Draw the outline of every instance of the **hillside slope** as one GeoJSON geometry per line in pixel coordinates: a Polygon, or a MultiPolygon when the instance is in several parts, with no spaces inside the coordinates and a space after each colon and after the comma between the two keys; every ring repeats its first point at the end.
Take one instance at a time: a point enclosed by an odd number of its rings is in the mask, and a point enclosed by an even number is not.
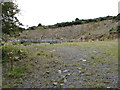
{"type": "Polygon", "coordinates": [[[23,31],[23,33],[21,33],[21,35],[17,38],[22,39],[27,39],[40,40],[47,39],[62,40],[84,40],[82,39],[87,40],[89,39],[93,40],[100,39],[98,40],[106,39],[110,39],[117,38],[117,34],[115,33],[110,33],[110,30],[113,31],[115,30],[118,24],[118,22],[114,20],[103,20],[105,21],[93,22],[92,22],[84,24],[70,26],[57,28],[51,29],[47,29],[31,30],[23,31]]]}

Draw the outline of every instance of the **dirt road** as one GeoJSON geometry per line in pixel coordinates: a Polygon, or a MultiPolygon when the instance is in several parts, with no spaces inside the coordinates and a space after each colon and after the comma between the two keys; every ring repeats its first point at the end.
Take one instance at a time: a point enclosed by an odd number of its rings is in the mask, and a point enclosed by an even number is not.
{"type": "Polygon", "coordinates": [[[33,53],[27,61],[26,59],[26,63],[29,64],[32,69],[32,71],[27,74],[27,76],[20,78],[18,84],[17,83],[15,87],[24,88],[57,88],[61,87],[66,88],[100,88],[98,87],[111,88],[109,87],[115,88],[117,87],[118,77],[118,62],[117,55],[118,57],[117,50],[117,43],[115,42],[98,42],[94,43],[68,43],[48,45],[47,44],[43,45],[37,44],[32,44],[25,47],[32,51],[30,52],[33,53]]]}

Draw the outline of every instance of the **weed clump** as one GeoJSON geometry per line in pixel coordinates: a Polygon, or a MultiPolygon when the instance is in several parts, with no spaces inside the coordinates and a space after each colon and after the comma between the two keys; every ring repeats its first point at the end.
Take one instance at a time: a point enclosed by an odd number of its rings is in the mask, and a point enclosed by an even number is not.
{"type": "Polygon", "coordinates": [[[94,56],[91,56],[91,59],[95,59],[94,56]]]}
{"type": "Polygon", "coordinates": [[[6,73],[6,75],[10,76],[11,77],[18,78],[25,75],[24,72],[25,74],[26,69],[23,65],[22,67],[17,67],[15,68],[11,71],[6,73]]]}
{"type": "Polygon", "coordinates": [[[27,57],[28,52],[29,51],[20,44],[13,44],[13,42],[11,43],[7,43],[3,46],[2,47],[2,62],[4,65],[8,65],[5,67],[7,68],[11,71],[15,70],[14,69],[14,67],[17,61],[21,61],[23,58],[27,57]]]}
{"type": "Polygon", "coordinates": [[[24,46],[23,48],[21,44],[20,46],[20,44],[14,45],[10,43],[5,44],[2,48],[2,61],[3,63],[8,62],[11,60],[15,61],[18,60],[22,59],[22,58],[26,57],[26,56],[28,52],[26,48],[25,50],[24,46]]]}

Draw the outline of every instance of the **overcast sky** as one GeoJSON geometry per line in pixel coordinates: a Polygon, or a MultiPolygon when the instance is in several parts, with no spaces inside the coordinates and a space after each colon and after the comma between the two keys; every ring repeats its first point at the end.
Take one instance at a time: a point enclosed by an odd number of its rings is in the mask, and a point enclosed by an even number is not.
{"type": "Polygon", "coordinates": [[[19,14],[18,18],[26,27],[26,25],[31,26],[37,26],[40,22],[43,25],[52,25],[57,23],[58,22],[62,22],[71,21],[75,20],[75,18],[83,19],[87,19],[101,17],[108,16],[108,15],[112,16],[116,16],[118,13],[118,4],[119,0],[17,0],[17,3],[19,7],[21,10],[20,14],[19,14]]]}

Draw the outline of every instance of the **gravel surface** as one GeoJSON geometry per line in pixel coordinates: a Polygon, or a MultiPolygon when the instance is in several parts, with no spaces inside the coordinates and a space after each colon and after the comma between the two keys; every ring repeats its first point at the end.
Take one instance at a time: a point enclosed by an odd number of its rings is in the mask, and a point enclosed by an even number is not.
{"type": "Polygon", "coordinates": [[[110,46],[115,45],[112,43],[108,44],[104,43],[98,43],[97,45],[92,44],[92,45],[86,45],[81,46],[78,44],[69,45],[65,44],[64,45],[60,44],[46,45],[41,45],[41,46],[38,44],[26,46],[27,49],[28,47],[31,51],[32,54],[34,51],[34,54],[30,56],[33,58],[26,60],[26,61],[31,67],[33,71],[28,73],[27,76],[18,79],[19,81],[20,82],[13,87],[22,88],[57,88],[61,87],[66,88],[102,88],[100,87],[109,88],[117,88],[118,74],[117,70],[118,70],[117,64],[118,65],[117,55],[115,55],[116,51],[111,54],[112,52],[112,50],[117,50],[117,48],[115,46],[114,48],[110,46]],[[47,52],[41,55],[35,53],[40,52],[38,51],[42,51],[47,52]],[[49,56],[50,54],[50,58],[49,56]]]}

